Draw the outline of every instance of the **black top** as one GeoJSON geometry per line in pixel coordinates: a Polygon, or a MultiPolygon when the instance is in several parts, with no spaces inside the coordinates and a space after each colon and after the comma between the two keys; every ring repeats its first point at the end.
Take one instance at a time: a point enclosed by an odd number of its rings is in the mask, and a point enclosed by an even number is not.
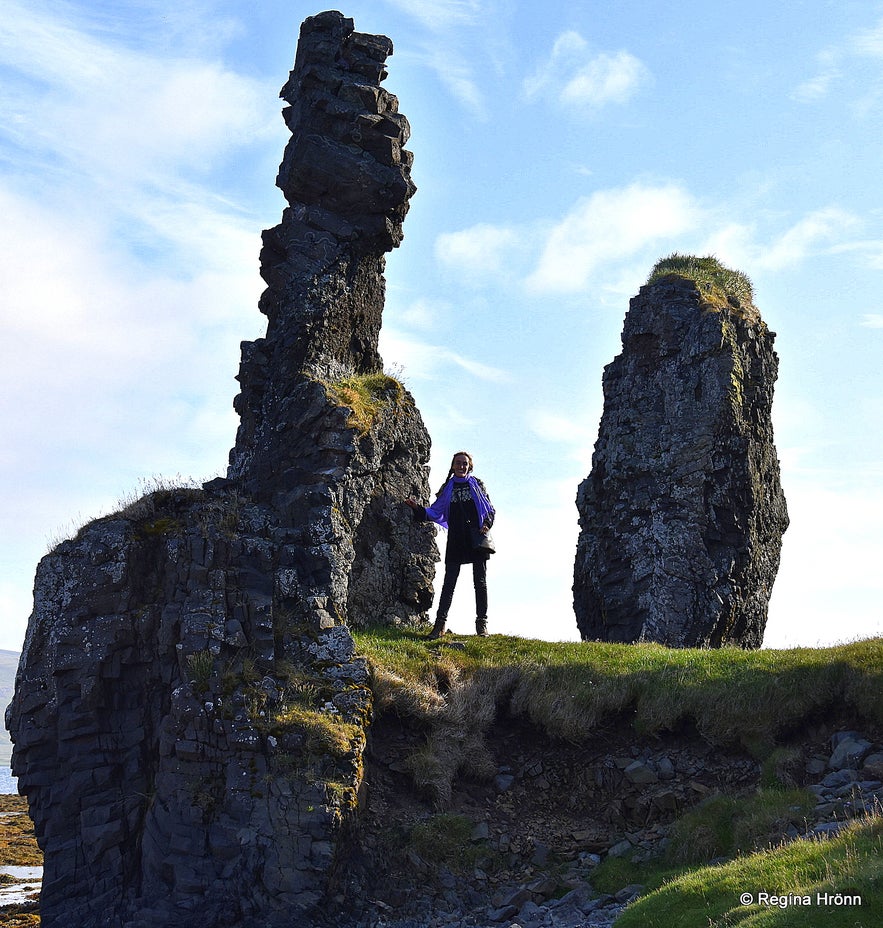
{"type": "MultiPolygon", "coordinates": [[[[445,563],[455,563],[464,564],[489,558],[488,550],[473,548],[480,528],[477,509],[467,482],[454,482],[448,516],[447,543],[445,553],[445,563]]],[[[420,521],[427,521],[424,507],[414,510],[415,517],[420,521]]],[[[495,514],[491,512],[485,520],[488,528],[492,526],[495,514]]],[[[476,478],[485,494],[486,490],[483,483],[476,478]]]]}
{"type": "Polygon", "coordinates": [[[448,535],[445,556],[445,563],[471,563],[477,558],[488,558],[487,551],[474,551],[474,537],[479,531],[477,508],[471,494],[468,483],[454,483],[448,518],[448,535]]]}

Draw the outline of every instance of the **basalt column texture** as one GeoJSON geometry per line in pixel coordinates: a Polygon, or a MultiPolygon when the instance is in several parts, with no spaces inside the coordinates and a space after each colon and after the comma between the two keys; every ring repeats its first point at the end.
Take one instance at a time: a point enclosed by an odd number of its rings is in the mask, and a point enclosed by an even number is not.
{"type": "Polygon", "coordinates": [[[651,641],[675,647],[717,647],[728,643],[754,649],[762,644],[770,594],[778,569],[782,536],[788,523],[771,423],[771,408],[778,365],[773,336],[751,303],[710,299],[695,282],[672,274],[642,288],[632,300],[624,324],[621,353],[605,370],[603,378],[604,407],[590,475],[580,486],[577,497],[580,527],[575,566],[574,607],[582,639],[622,642],[651,641]]]}
{"type": "Polygon", "coordinates": [[[289,104],[283,115],[292,133],[276,181],[288,201],[281,224],[264,233],[260,272],[268,285],[259,302],[269,321],[265,338],[243,344],[239,377],[241,391],[234,404],[241,420],[227,475],[252,497],[270,504],[286,524],[302,527],[294,541],[310,551],[312,566],[299,574],[296,600],[319,614],[324,624],[410,621],[429,608],[436,551],[433,538],[403,517],[401,499],[416,491],[426,498],[430,438],[409,394],[394,379],[384,375],[377,348],[384,302],[384,254],[402,241],[402,224],[415,188],[410,178],[411,154],[403,148],[411,132],[394,96],[380,86],[392,45],[388,38],[354,33],[352,20],[327,12],[304,22],[294,69],[281,94],[289,104]],[[358,386],[374,406],[371,427],[345,428],[353,415],[338,399],[345,384],[358,386]]]}
{"type": "Polygon", "coordinates": [[[354,32],[352,21],[328,12],[304,22],[294,70],[284,90],[292,135],[278,180],[290,202],[280,226],[265,234],[261,271],[269,284],[260,305],[269,318],[267,338],[243,345],[238,408],[242,420],[227,477],[189,488],[160,486],[111,515],[92,522],[45,557],[37,568],[34,603],[7,723],[15,743],[12,767],[27,798],[45,860],[41,910],[43,928],[154,928],[312,925],[329,898],[345,896],[346,850],[364,800],[363,755],[372,709],[366,662],[355,654],[349,623],[413,623],[426,617],[437,550],[400,500],[427,495],[428,436],[408,391],[382,371],[377,345],[382,310],[384,253],[398,243],[410,193],[407,124],[381,83],[390,41],[354,32]]]}

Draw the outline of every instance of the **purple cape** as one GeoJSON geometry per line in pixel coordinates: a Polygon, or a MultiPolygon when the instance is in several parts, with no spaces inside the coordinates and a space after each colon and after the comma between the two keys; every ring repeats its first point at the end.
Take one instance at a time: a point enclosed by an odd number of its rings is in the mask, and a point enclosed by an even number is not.
{"type": "Polygon", "coordinates": [[[471,495],[477,510],[479,521],[479,526],[483,526],[487,516],[494,512],[494,508],[475,476],[469,475],[465,479],[453,477],[449,479],[437,497],[432,506],[425,508],[426,517],[446,529],[448,528],[448,518],[454,483],[468,483],[471,495]]]}

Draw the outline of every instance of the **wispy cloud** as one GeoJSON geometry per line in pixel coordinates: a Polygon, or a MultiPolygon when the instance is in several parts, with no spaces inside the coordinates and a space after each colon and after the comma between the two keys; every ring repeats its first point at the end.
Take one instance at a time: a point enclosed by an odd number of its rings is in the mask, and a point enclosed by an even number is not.
{"type": "Polygon", "coordinates": [[[827,207],[810,213],[801,219],[783,233],[757,256],[757,262],[766,268],[778,269],[799,264],[814,252],[831,243],[838,241],[846,230],[857,224],[857,218],[837,207],[827,207]]]}
{"type": "MultiPolygon", "coordinates": [[[[488,22],[496,19],[488,10],[488,0],[440,0],[430,3],[420,0],[386,0],[391,6],[415,20],[427,35],[411,49],[410,54],[435,73],[440,81],[457,101],[476,118],[485,119],[484,97],[475,74],[475,57],[463,52],[475,42],[475,33],[485,31],[488,22]]],[[[480,40],[479,47],[486,53],[486,43],[480,40]]]]}
{"type": "Polygon", "coordinates": [[[461,272],[477,277],[496,277],[506,266],[509,254],[519,244],[519,236],[513,228],[482,223],[460,231],[438,235],[435,246],[435,255],[442,264],[455,267],[461,272]]]}
{"type": "Polygon", "coordinates": [[[258,82],[232,72],[216,61],[184,57],[162,57],[122,45],[108,44],[81,30],[71,21],[63,21],[10,1],[0,25],[0,62],[16,76],[2,101],[5,124],[14,126],[17,138],[27,137],[30,157],[37,146],[54,165],[63,164],[105,182],[156,183],[185,168],[200,176],[227,152],[267,132],[279,121],[269,93],[258,82]]]}
{"type": "Polygon", "coordinates": [[[883,58],[883,17],[875,26],[856,35],[853,41],[852,45],[856,53],[877,58],[883,58]]]}
{"type": "Polygon", "coordinates": [[[879,313],[863,314],[861,325],[864,327],[878,329],[883,329],[883,314],[879,313]]]}
{"type": "Polygon", "coordinates": [[[697,226],[701,213],[695,201],[687,191],[676,185],[652,186],[635,182],[628,187],[601,191],[579,200],[568,214],[552,228],[547,235],[537,266],[527,279],[527,284],[533,291],[566,293],[581,290],[602,264],[621,261],[635,254],[645,247],[688,232],[697,226]]]}
{"type": "Polygon", "coordinates": [[[475,24],[481,17],[486,5],[482,0],[433,0],[432,4],[421,0],[385,0],[389,5],[414,18],[426,28],[436,32],[475,24]]]}
{"type": "Polygon", "coordinates": [[[650,72],[640,60],[627,51],[605,52],[593,52],[587,41],[578,32],[568,31],[558,37],[547,60],[540,65],[532,76],[524,82],[523,91],[526,98],[531,101],[549,96],[568,106],[583,109],[595,110],[610,104],[625,104],[650,78],[650,72]]]}
{"type": "Polygon", "coordinates": [[[213,21],[188,41],[184,27],[195,4],[183,0],[163,24],[158,13],[153,40],[137,32],[125,14],[100,16],[68,3],[28,4],[7,0],[0,21],[0,216],[0,322],[6,335],[0,350],[0,410],[5,428],[0,481],[16,488],[15,499],[4,499],[0,536],[5,540],[0,587],[7,598],[5,575],[26,576],[45,549],[47,533],[79,511],[89,517],[106,510],[143,475],[180,472],[200,478],[222,471],[237,423],[230,403],[241,340],[263,326],[255,307],[262,285],[255,266],[261,223],[238,178],[223,172],[228,159],[284,133],[273,92],[222,65],[212,44],[224,30],[213,21]],[[165,28],[184,30],[176,43],[154,41],[165,28]]]}
{"type": "MultiPolygon", "coordinates": [[[[825,98],[843,81],[853,75],[862,59],[883,59],[883,18],[876,25],[853,34],[838,44],[830,46],[820,51],[816,57],[816,70],[814,74],[795,88],[791,95],[796,102],[808,104],[817,102],[825,98]]],[[[867,107],[867,97],[859,109],[867,107]]]]}
{"type": "MultiPolygon", "coordinates": [[[[783,231],[765,237],[752,224],[728,223],[711,233],[706,240],[705,251],[712,253],[733,266],[777,270],[796,266],[816,255],[851,250],[859,250],[859,244],[848,240],[847,233],[860,226],[859,218],[835,205],[809,212],[783,231]]],[[[870,243],[860,243],[864,251],[870,247],[870,243]]]]}
{"type": "Polygon", "coordinates": [[[386,324],[380,332],[380,351],[386,363],[402,366],[405,379],[435,380],[449,376],[451,367],[464,371],[477,380],[495,383],[505,383],[511,381],[511,376],[507,371],[470,356],[459,353],[447,347],[416,338],[386,324]]]}
{"type": "Polygon", "coordinates": [[[838,50],[826,49],[819,53],[816,60],[817,70],[815,74],[797,86],[791,94],[792,99],[800,103],[811,103],[823,99],[831,90],[835,84],[842,76],[840,61],[842,55],[838,50]]]}

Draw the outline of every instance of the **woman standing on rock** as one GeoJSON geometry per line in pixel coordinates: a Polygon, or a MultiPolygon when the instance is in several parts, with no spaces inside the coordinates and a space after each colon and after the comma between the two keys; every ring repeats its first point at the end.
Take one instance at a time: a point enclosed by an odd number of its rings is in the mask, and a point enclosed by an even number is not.
{"type": "Polygon", "coordinates": [[[495,511],[482,481],[473,475],[473,460],[469,453],[462,451],[454,454],[448,475],[433,504],[428,507],[421,506],[412,498],[405,500],[418,521],[432,521],[447,529],[448,533],[445,557],[445,575],[438,603],[437,617],[429,638],[437,639],[445,634],[447,618],[461,566],[468,563],[472,564],[476,603],[476,635],[487,636],[487,561],[494,548],[489,533],[494,521],[495,511]]]}

